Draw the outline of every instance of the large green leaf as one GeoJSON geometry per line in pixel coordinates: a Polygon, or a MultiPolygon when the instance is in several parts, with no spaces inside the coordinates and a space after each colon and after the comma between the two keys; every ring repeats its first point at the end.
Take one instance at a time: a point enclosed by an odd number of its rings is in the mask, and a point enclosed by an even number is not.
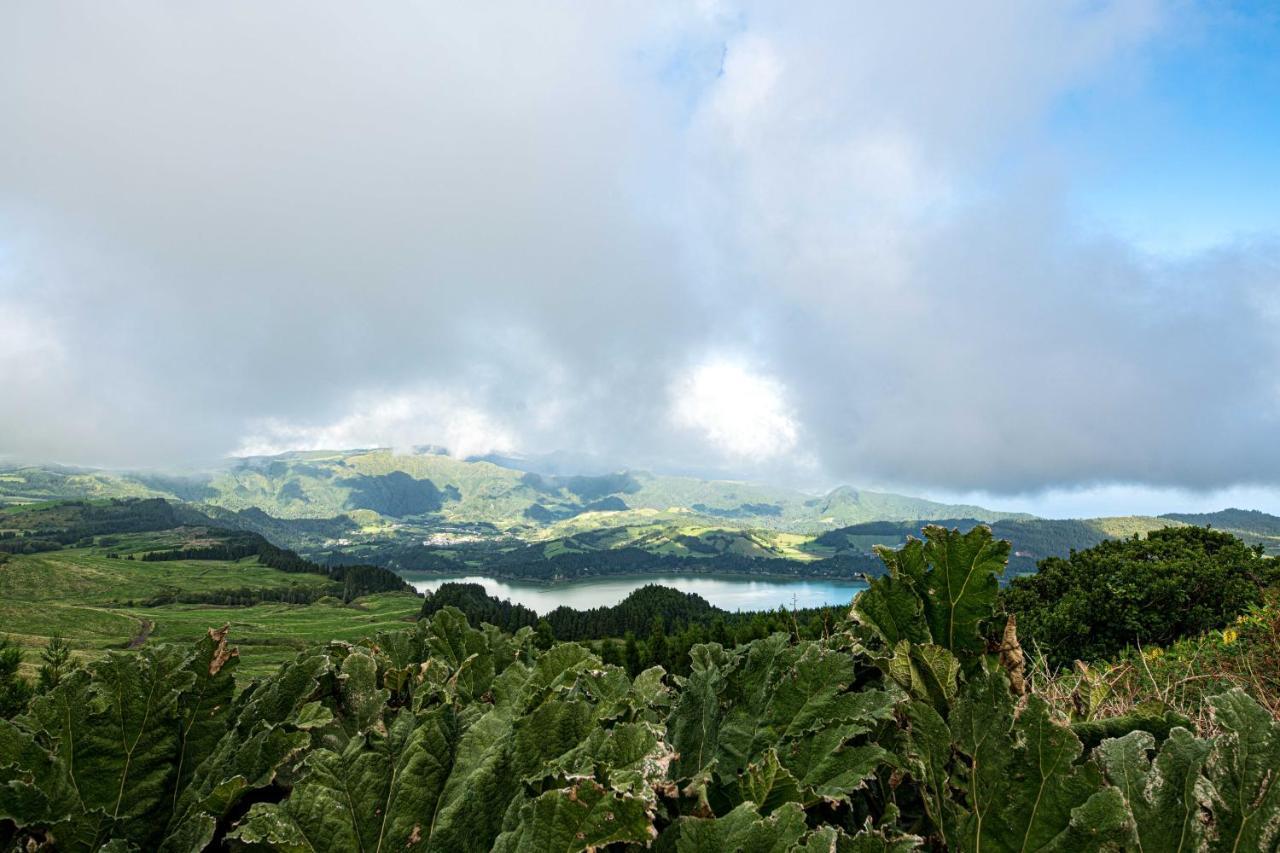
{"type": "Polygon", "coordinates": [[[244,796],[274,784],[278,776],[300,760],[312,743],[310,730],[322,728],[334,720],[338,699],[327,694],[329,685],[335,683],[333,661],[328,654],[305,653],[283,666],[269,681],[252,683],[236,700],[229,715],[229,723],[219,740],[194,772],[189,784],[179,792],[177,808],[162,849],[171,853],[196,853],[212,840],[218,820],[228,815],[244,796]]]}
{"type": "Polygon", "coordinates": [[[10,818],[20,825],[43,824],[63,850],[93,850],[111,838],[130,839],[153,850],[159,844],[183,788],[225,729],[232,688],[230,669],[235,657],[225,648],[224,635],[213,633],[192,648],[160,646],[137,653],[113,653],[64,679],[53,691],[32,701],[28,714],[3,732],[22,748],[16,755],[24,766],[19,777],[10,777],[0,798],[0,809],[16,812],[19,802],[25,814],[10,818]],[[35,806],[43,801],[44,814],[37,814],[35,806]]]}
{"type": "Polygon", "coordinates": [[[1263,708],[1241,690],[1237,689],[1210,699],[1214,720],[1224,731],[1217,738],[1206,768],[1206,775],[1213,788],[1214,837],[1210,848],[1223,851],[1273,851],[1280,848],[1280,727],[1263,708]]]}
{"type": "Polygon", "coordinates": [[[667,788],[668,769],[676,754],[665,741],[665,729],[650,723],[619,723],[611,728],[594,728],[584,741],[555,759],[545,762],[541,775],[553,775],[567,777],[592,777],[602,781],[609,790],[651,802],[655,800],[659,788],[667,788]]]}
{"type": "Polygon", "coordinates": [[[759,761],[752,764],[738,777],[737,804],[746,801],[755,803],[760,813],[766,816],[784,804],[790,802],[803,803],[804,797],[800,790],[800,783],[790,771],[781,765],[775,749],[769,749],[759,761]]]}
{"type": "Polygon", "coordinates": [[[446,663],[451,673],[449,687],[467,699],[478,699],[488,691],[499,669],[488,635],[469,626],[465,616],[456,608],[448,607],[435,614],[431,619],[426,641],[430,654],[446,663]]]}
{"type": "Polygon", "coordinates": [[[738,659],[717,644],[695,646],[690,652],[691,673],[683,684],[668,722],[669,737],[678,755],[674,768],[675,778],[688,779],[699,774],[713,762],[718,751],[720,730],[724,722],[722,703],[729,684],[729,677],[738,659]]]}
{"type": "Polygon", "coordinates": [[[930,644],[949,650],[971,671],[985,648],[980,625],[993,614],[999,588],[997,578],[1005,569],[1009,552],[1009,542],[993,539],[989,528],[979,525],[964,533],[933,525],[924,528],[924,541],[910,538],[900,550],[876,549],[889,570],[886,576],[874,579],[854,603],[853,616],[863,627],[862,638],[874,647],[877,640],[886,652],[890,649],[930,644]]]}
{"type": "Polygon", "coordinates": [[[179,738],[176,777],[172,783],[172,807],[176,808],[179,795],[188,786],[198,767],[213,751],[227,728],[231,713],[235,690],[234,673],[238,660],[238,651],[227,646],[228,627],[212,629],[197,644],[187,667],[195,675],[195,681],[182,695],[178,714],[179,738]]]}
{"type": "Polygon", "coordinates": [[[316,749],[306,758],[303,775],[287,800],[279,804],[256,804],[233,836],[247,842],[262,842],[288,849],[344,851],[352,850],[369,851],[441,848],[432,844],[439,804],[451,767],[452,748],[457,736],[451,709],[441,708],[419,720],[408,710],[401,711],[389,724],[386,734],[371,733],[352,738],[341,755],[326,749],[316,749]]]}
{"type": "Polygon", "coordinates": [[[880,831],[869,827],[852,836],[830,825],[817,828],[805,838],[800,846],[793,848],[798,853],[907,853],[921,848],[923,839],[916,836],[880,831]]]}
{"type": "MultiPolygon", "coordinates": [[[[952,733],[946,722],[932,705],[923,701],[913,701],[905,708],[908,726],[905,734],[903,756],[912,775],[916,780],[927,818],[932,822],[938,838],[945,846],[959,837],[958,825],[965,817],[964,808],[951,797],[952,733]]],[[[970,738],[971,749],[976,740],[970,738]]]]}
{"type": "Polygon", "coordinates": [[[676,836],[675,848],[678,853],[721,853],[725,851],[740,851],[744,853],[785,853],[795,848],[807,830],[803,809],[796,803],[786,803],[766,817],[761,817],[753,803],[745,802],[721,818],[709,819],[686,817],[676,822],[670,831],[676,836]]]}
{"type": "Polygon", "coordinates": [[[897,701],[893,695],[876,689],[850,690],[857,675],[856,663],[848,653],[827,649],[817,642],[792,646],[784,635],[775,635],[727,655],[719,646],[694,647],[693,668],[669,721],[673,745],[681,757],[675,767],[676,779],[693,781],[697,791],[714,777],[730,791],[739,785],[739,777],[772,750],[806,793],[805,800],[842,799],[868,775],[886,754],[876,746],[850,743],[890,718],[897,701]]]}
{"type": "Polygon", "coordinates": [[[942,713],[946,712],[956,697],[960,664],[956,657],[945,648],[931,644],[912,644],[902,641],[895,646],[885,668],[888,675],[913,699],[927,701],[942,713]]]}
{"type": "Polygon", "coordinates": [[[862,787],[863,783],[887,757],[886,751],[873,743],[856,745],[850,742],[867,730],[863,723],[845,723],[832,725],[807,737],[786,742],[780,748],[780,758],[784,767],[796,777],[802,790],[809,794],[809,804],[821,799],[830,802],[846,801],[852,791],[862,787]]]}
{"type": "Polygon", "coordinates": [[[591,780],[579,780],[567,788],[548,791],[522,807],[517,814],[515,827],[501,834],[492,848],[497,853],[544,853],[548,851],[577,851],[598,848],[608,844],[624,842],[647,843],[656,835],[646,801],[609,790],[591,780]]]}
{"type": "Polygon", "coordinates": [[[1015,729],[1017,744],[998,808],[998,819],[987,822],[987,836],[1013,850],[1028,851],[1050,849],[1056,838],[1071,827],[1073,810],[1082,806],[1104,786],[1100,774],[1091,764],[1075,765],[1082,752],[1082,746],[1070,728],[1051,719],[1048,704],[1034,695],[1018,718],[1015,729]]]}
{"type": "Polygon", "coordinates": [[[934,642],[958,655],[983,653],[985,645],[979,631],[980,623],[992,615],[998,594],[997,576],[1004,572],[1011,545],[1006,541],[993,539],[989,528],[980,525],[963,534],[934,525],[924,528],[925,544],[908,543],[907,548],[922,548],[930,570],[925,576],[924,612],[934,642]]]}
{"type": "MultiPolygon", "coordinates": [[[[954,766],[952,781],[962,794],[961,805],[966,812],[950,818],[948,805],[941,803],[942,830],[958,849],[1033,851],[1062,849],[1069,839],[1095,838],[1100,845],[1128,837],[1132,827],[1119,800],[1109,795],[1090,802],[1105,786],[1100,772],[1090,763],[1077,764],[1083,748],[1070,728],[1051,719],[1048,705],[1038,697],[1029,697],[1026,706],[1014,721],[1012,701],[1004,673],[978,674],[965,690],[950,719],[955,746],[964,758],[964,766],[954,766]]],[[[927,779],[938,759],[936,743],[921,757],[927,779]]],[[[937,788],[937,779],[930,780],[930,789],[937,788]]]]}
{"type": "Polygon", "coordinates": [[[1155,738],[1146,731],[1135,731],[1120,738],[1104,740],[1094,751],[1094,755],[1110,782],[1122,796],[1134,824],[1139,849],[1175,853],[1203,850],[1207,831],[1206,817],[1211,794],[1208,784],[1201,774],[1213,746],[1210,742],[1198,739],[1185,729],[1178,728],[1173,730],[1153,762],[1149,755],[1155,748],[1155,738]]]}
{"type": "Polygon", "coordinates": [[[957,845],[974,844],[987,833],[1002,812],[1006,795],[1005,789],[1014,759],[1013,722],[1013,705],[1007,684],[1001,675],[984,675],[967,684],[948,721],[954,748],[966,758],[963,766],[957,766],[953,784],[962,791],[961,803],[968,815],[958,820],[956,830],[947,836],[957,845]]]}
{"type": "Polygon", "coordinates": [[[923,547],[911,546],[909,539],[908,546],[899,551],[879,546],[875,550],[888,569],[888,574],[872,580],[867,589],[856,597],[853,604],[853,613],[860,623],[872,630],[886,646],[892,647],[901,642],[926,643],[932,639],[924,613],[925,564],[923,547]]]}

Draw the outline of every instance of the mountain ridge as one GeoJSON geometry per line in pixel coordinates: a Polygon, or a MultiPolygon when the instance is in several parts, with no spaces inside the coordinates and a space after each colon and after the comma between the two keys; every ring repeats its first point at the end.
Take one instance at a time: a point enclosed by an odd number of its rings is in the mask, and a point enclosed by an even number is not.
{"type": "Polygon", "coordinates": [[[391,519],[435,515],[440,522],[488,523],[507,530],[538,528],[591,512],[643,511],[705,518],[725,525],[813,532],[865,521],[972,517],[983,521],[1032,516],[841,486],[820,495],[750,481],[709,480],[626,469],[605,474],[543,475],[480,460],[461,460],[436,452],[402,454],[378,449],[347,451],[304,451],[235,460],[219,469],[191,475],[41,465],[0,468],[0,500],[124,497],[163,497],[216,506],[233,511],[256,507],[278,518],[327,518],[366,511],[391,519]]]}

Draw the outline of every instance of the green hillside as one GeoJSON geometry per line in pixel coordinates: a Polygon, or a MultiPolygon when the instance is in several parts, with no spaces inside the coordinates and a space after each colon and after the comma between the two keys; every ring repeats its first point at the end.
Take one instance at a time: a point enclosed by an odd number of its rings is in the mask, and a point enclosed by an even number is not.
{"type": "Polygon", "coordinates": [[[491,525],[494,530],[529,535],[576,520],[585,528],[622,526],[640,515],[650,520],[682,521],[707,527],[745,527],[811,533],[872,520],[921,520],[970,517],[988,522],[1021,515],[842,487],[820,496],[762,484],[668,476],[632,471],[595,476],[554,477],[525,472],[483,461],[463,461],[435,453],[398,454],[385,450],[333,452],[297,452],[274,457],[239,460],[220,470],[184,477],[43,467],[0,470],[0,501],[27,501],[59,498],[164,497],[238,511],[257,509],[280,519],[327,519],[346,514],[367,531],[449,524],[491,525]]]}
{"type": "Polygon", "coordinates": [[[304,561],[252,534],[183,522],[183,513],[165,501],[132,499],[96,502],[44,503],[0,509],[0,633],[28,648],[43,648],[55,635],[67,641],[79,659],[92,659],[112,649],[138,648],[160,641],[192,642],[212,628],[227,625],[246,658],[245,675],[267,672],[306,644],[338,637],[355,641],[383,629],[397,627],[420,608],[420,599],[388,572],[345,567],[329,569],[304,561]]]}
{"type": "Polygon", "coordinates": [[[1037,561],[1172,525],[1209,524],[1280,554],[1280,518],[1233,509],[1214,514],[1051,520],[843,487],[820,496],[759,484],[659,475],[636,471],[586,476],[552,476],[527,472],[488,461],[463,461],[429,450],[414,453],[368,450],[300,452],[235,461],[216,471],[187,476],[92,471],[52,466],[0,470],[0,500],[17,507],[56,498],[162,497],[172,502],[175,521],[249,532],[322,561],[367,563],[410,571],[491,573],[515,577],[560,577],[560,572],[535,563],[556,560],[569,574],[659,570],[669,558],[698,560],[697,571],[741,570],[803,576],[806,563],[817,577],[869,560],[876,545],[898,547],[930,521],[966,530],[981,522],[1012,543],[1011,572],[1034,572],[1037,561]],[[816,564],[833,558],[849,558],[849,564],[816,564]]]}
{"type": "Polygon", "coordinates": [[[1212,513],[1192,514],[1184,514],[1174,513],[1162,515],[1160,519],[1199,526],[1208,526],[1237,536],[1252,545],[1262,544],[1269,554],[1280,554],[1280,517],[1274,516],[1254,510],[1244,510],[1231,508],[1212,513]]]}
{"type": "MultiPolygon", "coordinates": [[[[1185,522],[1169,517],[1124,516],[1087,519],[1004,519],[989,523],[994,536],[1011,542],[1012,547],[1009,563],[1011,574],[1034,572],[1037,562],[1051,556],[1065,557],[1073,550],[1085,550],[1107,539],[1126,538],[1173,526],[1182,526],[1185,522]]],[[[824,533],[798,545],[798,549],[815,557],[826,557],[870,552],[877,546],[900,548],[910,535],[918,537],[922,523],[879,521],[844,527],[824,533]]],[[[939,524],[968,531],[981,522],[972,518],[940,519],[939,524]]],[[[1258,513],[1265,518],[1280,520],[1258,513]]]]}

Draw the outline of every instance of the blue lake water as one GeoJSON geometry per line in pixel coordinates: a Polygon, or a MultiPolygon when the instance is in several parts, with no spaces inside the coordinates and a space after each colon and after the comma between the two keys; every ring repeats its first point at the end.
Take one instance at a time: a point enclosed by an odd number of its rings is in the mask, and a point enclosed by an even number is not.
{"type": "Polygon", "coordinates": [[[433,591],[445,582],[475,583],[484,587],[489,595],[526,606],[541,614],[563,605],[576,609],[586,609],[617,604],[632,591],[647,584],[657,584],[700,595],[715,606],[730,611],[758,611],[775,609],[780,606],[800,608],[849,604],[857,592],[866,588],[864,583],[852,580],[767,580],[726,576],[659,576],[595,578],[551,585],[524,583],[478,576],[456,577],[429,577],[406,574],[405,578],[420,592],[433,591]]]}

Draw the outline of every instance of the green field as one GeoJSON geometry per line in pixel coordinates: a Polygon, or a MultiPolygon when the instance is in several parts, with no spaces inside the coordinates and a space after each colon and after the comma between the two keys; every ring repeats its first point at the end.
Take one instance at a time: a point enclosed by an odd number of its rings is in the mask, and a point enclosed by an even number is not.
{"type": "MultiPolygon", "coordinates": [[[[243,663],[238,671],[241,678],[266,673],[306,644],[333,639],[358,640],[382,630],[398,627],[417,614],[422,600],[409,592],[371,595],[346,604],[328,597],[308,605],[266,603],[249,606],[219,606],[203,604],[167,604],[148,608],[141,603],[154,596],[172,593],[208,593],[244,589],[262,590],[325,586],[327,579],[318,575],[282,572],[258,564],[254,557],[235,562],[201,560],[154,562],[107,557],[108,548],[92,547],[10,557],[0,565],[0,632],[33,651],[27,654],[27,670],[34,670],[39,650],[55,635],[65,638],[81,659],[142,642],[192,641],[212,627],[231,625],[230,640],[239,647],[243,663]]],[[[110,550],[122,554],[172,547],[182,540],[178,531],[120,536],[110,550]]]]}

